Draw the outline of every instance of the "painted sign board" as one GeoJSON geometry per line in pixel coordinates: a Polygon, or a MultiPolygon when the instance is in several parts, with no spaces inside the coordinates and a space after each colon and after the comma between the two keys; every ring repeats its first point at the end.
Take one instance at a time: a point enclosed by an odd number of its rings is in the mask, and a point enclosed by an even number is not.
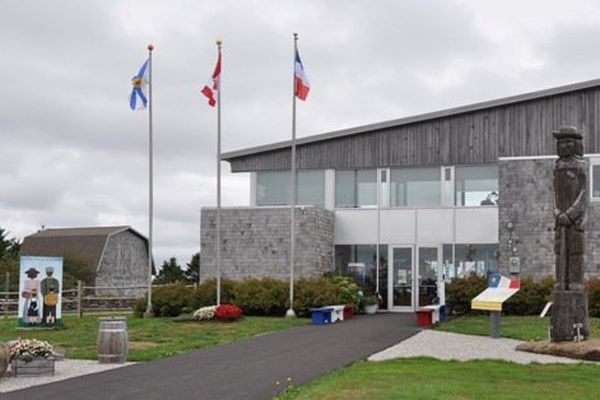
{"type": "Polygon", "coordinates": [[[62,297],[63,257],[43,257],[21,256],[20,261],[19,298],[18,311],[18,327],[25,328],[37,328],[58,327],[62,326],[62,297]]]}
{"type": "Polygon", "coordinates": [[[494,311],[502,311],[502,303],[508,300],[512,296],[520,290],[520,282],[518,276],[516,276],[510,279],[499,274],[491,274],[489,280],[489,286],[484,291],[474,298],[472,299],[471,308],[475,310],[494,311]]]}

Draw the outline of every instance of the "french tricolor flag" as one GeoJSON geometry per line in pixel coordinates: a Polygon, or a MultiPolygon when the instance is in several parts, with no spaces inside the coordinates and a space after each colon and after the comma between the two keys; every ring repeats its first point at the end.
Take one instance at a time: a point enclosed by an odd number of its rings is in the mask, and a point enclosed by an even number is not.
{"type": "Polygon", "coordinates": [[[294,93],[296,97],[303,101],[305,101],[308,95],[310,88],[309,82],[304,70],[301,59],[297,50],[296,49],[295,60],[295,70],[294,89],[294,93]]]}

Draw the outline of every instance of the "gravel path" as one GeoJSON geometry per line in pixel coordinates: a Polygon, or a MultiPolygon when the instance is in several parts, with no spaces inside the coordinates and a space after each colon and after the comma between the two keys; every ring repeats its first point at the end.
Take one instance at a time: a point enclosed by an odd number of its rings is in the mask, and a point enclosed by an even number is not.
{"type": "Polygon", "coordinates": [[[521,364],[526,364],[534,362],[541,363],[578,363],[582,361],[567,358],[529,353],[514,350],[516,346],[524,342],[518,340],[501,338],[496,340],[488,337],[459,334],[432,330],[424,330],[410,338],[369,357],[369,361],[380,361],[392,359],[424,356],[444,360],[454,359],[462,361],[480,359],[493,359],[510,361],[521,364]]]}
{"type": "Polygon", "coordinates": [[[9,368],[6,375],[0,379],[0,393],[12,391],[53,382],[59,381],[78,376],[95,373],[134,364],[133,363],[117,364],[100,364],[96,361],[88,360],[72,360],[66,359],[55,363],[55,376],[33,377],[21,377],[17,378],[13,377],[9,368]]]}

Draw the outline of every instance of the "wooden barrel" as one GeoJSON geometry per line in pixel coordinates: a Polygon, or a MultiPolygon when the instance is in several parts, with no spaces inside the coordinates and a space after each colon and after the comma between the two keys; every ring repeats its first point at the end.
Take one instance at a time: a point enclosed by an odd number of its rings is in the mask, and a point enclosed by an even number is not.
{"type": "Polygon", "coordinates": [[[99,363],[123,363],[127,361],[128,347],[128,334],[126,321],[126,317],[104,317],[99,319],[99,328],[97,342],[98,359],[99,363]]]}

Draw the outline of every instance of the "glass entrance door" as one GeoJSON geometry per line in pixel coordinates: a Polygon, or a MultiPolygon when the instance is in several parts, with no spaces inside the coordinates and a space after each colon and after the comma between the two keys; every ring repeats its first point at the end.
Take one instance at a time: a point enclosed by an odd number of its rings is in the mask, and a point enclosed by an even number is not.
{"type": "Polygon", "coordinates": [[[391,266],[392,270],[390,274],[391,278],[388,283],[389,285],[388,299],[390,297],[392,309],[399,309],[412,310],[414,302],[414,277],[413,247],[392,247],[392,261],[391,266]]]}

